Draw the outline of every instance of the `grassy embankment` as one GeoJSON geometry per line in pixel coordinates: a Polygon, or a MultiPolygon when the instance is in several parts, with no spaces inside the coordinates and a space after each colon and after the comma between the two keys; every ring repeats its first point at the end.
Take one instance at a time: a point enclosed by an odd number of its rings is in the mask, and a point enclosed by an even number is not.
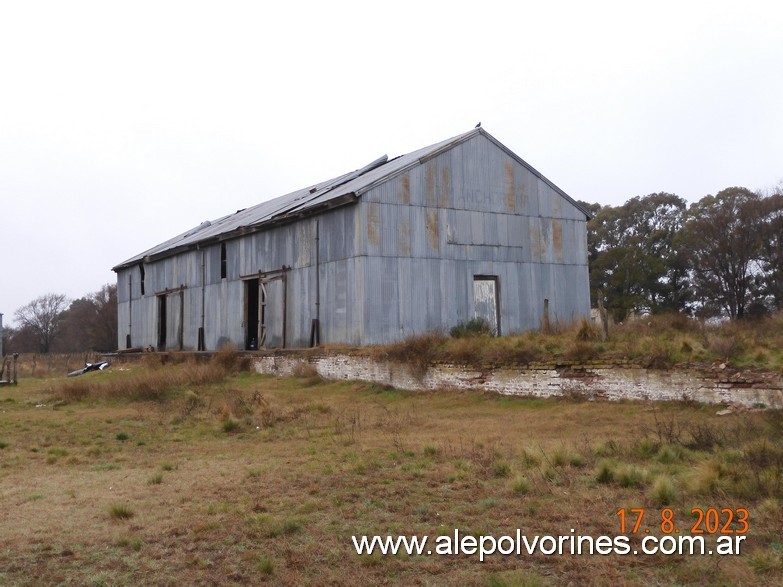
{"type": "Polygon", "coordinates": [[[598,327],[585,321],[578,325],[559,328],[555,326],[550,333],[532,332],[502,337],[476,336],[464,331],[457,337],[434,333],[413,337],[401,343],[368,350],[374,355],[408,362],[423,368],[432,361],[454,362],[477,366],[525,365],[530,363],[560,361],[576,363],[596,362],[605,364],[628,363],[650,368],[670,368],[676,366],[708,366],[714,363],[722,363],[738,369],[754,369],[783,373],[783,312],[758,321],[730,322],[710,325],[678,315],[652,316],[612,327],[608,339],[603,342],[598,327]]]}

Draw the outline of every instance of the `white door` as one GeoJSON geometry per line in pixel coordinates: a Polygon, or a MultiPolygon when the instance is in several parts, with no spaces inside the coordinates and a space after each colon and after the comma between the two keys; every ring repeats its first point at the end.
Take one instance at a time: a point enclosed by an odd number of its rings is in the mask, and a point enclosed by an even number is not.
{"type": "Polygon", "coordinates": [[[485,320],[489,326],[491,334],[494,336],[500,335],[499,313],[498,303],[497,278],[493,277],[474,277],[473,287],[474,293],[474,316],[485,320]]]}

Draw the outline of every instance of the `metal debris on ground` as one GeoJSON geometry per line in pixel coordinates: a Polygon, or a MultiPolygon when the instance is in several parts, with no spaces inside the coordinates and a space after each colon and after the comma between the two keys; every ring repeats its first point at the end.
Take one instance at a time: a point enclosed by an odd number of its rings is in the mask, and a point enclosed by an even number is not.
{"type": "Polygon", "coordinates": [[[110,366],[110,362],[100,362],[98,363],[85,363],[85,367],[81,369],[68,373],[68,377],[76,376],[92,371],[104,370],[110,366]]]}

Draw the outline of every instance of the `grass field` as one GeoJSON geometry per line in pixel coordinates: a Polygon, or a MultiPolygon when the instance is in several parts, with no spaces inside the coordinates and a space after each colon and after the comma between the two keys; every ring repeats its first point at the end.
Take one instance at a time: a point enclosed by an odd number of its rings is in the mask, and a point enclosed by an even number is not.
{"type": "MultiPolygon", "coordinates": [[[[0,387],[0,584],[153,585],[311,584],[320,585],[420,584],[425,585],[779,585],[783,580],[783,416],[778,412],[756,412],[716,418],[717,407],[685,404],[609,403],[515,398],[457,392],[411,393],[354,382],[326,382],[305,368],[296,378],[278,379],[243,371],[235,357],[225,354],[209,363],[158,364],[151,360],[72,378],[22,378],[17,387],[0,387]],[[351,536],[380,534],[396,536],[483,535],[566,535],[615,536],[621,533],[619,511],[624,508],[632,525],[631,508],[645,508],[645,518],[631,544],[638,545],[646,528],[661,538],[661,511],[669,507],[677,528],[688,534],[696,522],[691,509],[748,509],[748,531],[739,556],[589,555],[490,555],[481,563],[478,556],[356,555],[351,536]]],[[[726,530],[741,529],[736,517],[726,530]]]]}

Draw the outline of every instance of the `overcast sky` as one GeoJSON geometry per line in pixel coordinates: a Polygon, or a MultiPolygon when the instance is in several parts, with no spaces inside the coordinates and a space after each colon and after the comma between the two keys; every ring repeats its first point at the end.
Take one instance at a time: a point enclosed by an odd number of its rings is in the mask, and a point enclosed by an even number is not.
{"type": "Polygon", "coordinates": [[[50,291],[78,299],[115,280],[114,265],[202,222],[360,167],[385,153],[393,157],[467,131],[480,120],[484,128],[575,199],[616,206],[633,197],[666,190],[692,201],[734,185],[763,190],[783,180],[783,4],[778,1],[574,2],[480,1],[309,2],[77,1],[0,0],[0,309],[8,326],[17,308],[50,291]]]}

